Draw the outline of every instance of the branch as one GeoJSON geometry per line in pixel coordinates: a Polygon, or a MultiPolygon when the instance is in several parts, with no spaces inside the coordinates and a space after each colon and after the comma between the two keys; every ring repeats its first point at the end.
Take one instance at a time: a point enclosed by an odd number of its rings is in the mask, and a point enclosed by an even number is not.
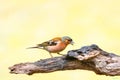
{"type": "Polygon", "coordinates": [[[94,71],[96,74],[107,75],[113,76],[120,75],[120,56],[116,55],[115,54],[106,52],[101,49],[96,45],[92,45],[90,46],[85,46],[80,49],[72,50],[68,51],[67,55],[59,57],[50,58],[42,60],[41,60],[34,62],[29,62],[16,64],[10,67],[9,66],[10,72],[10,73],[19,74],[26,74],[30,75],[34,73],[47,73],[55,71],[66,70],[71,70],[80,69],[94,71]]]}

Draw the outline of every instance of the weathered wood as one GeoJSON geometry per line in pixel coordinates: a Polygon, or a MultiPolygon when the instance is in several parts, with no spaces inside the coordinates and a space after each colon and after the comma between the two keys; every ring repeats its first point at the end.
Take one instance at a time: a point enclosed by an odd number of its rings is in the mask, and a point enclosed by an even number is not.
{"type": "Polygon", "coordinates": [[[9,66],[10,72],[10,73],[21,74],[30,74],[28,75],[35,73],[46,73],[55,71],[66,70],[70,70],[79,69],[94,71],[96,74],[107,75],[113,76],[120,75],[120,56],[116,55],[115,54],[106,52],[101,49],[96,45],[92,45],[90,46],[85,46],[79,49],[73,50],[68,51],[67,55],[59,57],[50,58],[42,60],[41,60],[34,62],[29,62],[16,64],[10,67],[9,66]]]}

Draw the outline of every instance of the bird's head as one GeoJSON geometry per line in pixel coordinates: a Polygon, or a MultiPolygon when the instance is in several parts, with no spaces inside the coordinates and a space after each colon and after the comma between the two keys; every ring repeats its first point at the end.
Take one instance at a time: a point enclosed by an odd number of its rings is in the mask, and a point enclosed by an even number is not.
{"type": "Polygon", "coordinates": [[[74,43],[72,39],[68,36],[63,36],[62,39],[62,41],[66,43],[66,44],[70,44],[73,45],[74,43]]]}

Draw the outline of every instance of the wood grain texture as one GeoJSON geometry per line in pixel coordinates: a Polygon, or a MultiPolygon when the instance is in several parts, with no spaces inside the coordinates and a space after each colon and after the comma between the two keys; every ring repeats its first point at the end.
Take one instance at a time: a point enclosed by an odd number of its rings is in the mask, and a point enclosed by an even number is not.
{"type": "Polygon", "coordinates": [[[79,49],[73,50],[68,51],[67,55],[59,57],[50,58],[41,60],[34,62],[19,63],[14,65],[10,67],[9,66],[10,72],[10,73],[19,74],[26,74],[30,75],[34,73],[47,73],[55,71],[72,70],[78,69],[83,70],[87,70],[94,71],[96,74],[103,75],[115,76],[120,75],[120,56],[116,55],[112,53],[107,53],[109,52],[104,51],[97,46],[98,45],[92,44],[94,45],[86,46],[85,46],[79,49]]]}

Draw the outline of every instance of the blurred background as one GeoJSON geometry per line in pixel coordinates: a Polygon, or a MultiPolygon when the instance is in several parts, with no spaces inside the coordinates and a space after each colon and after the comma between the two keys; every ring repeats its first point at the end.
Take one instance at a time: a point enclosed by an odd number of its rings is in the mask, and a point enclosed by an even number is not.
{"type": "MultiPolygon", "coordinates": [[[[107,76],[101,75],[97,75],[93,72],[92,71],[80,70],[58,71],[50,73],[40,73],[30,76],[23,74],[17,74],[19,75],[9,73],[8,67],[18,63],[25,62],[32,62],[36,61],[40,59],[50,58],[50,56],[47,51],[36,49],[26,49],[27,47],[36,46],[34,45],[50,39],[57,36],[67,36],[65,35],[72,37],[76,45],[72,46],[68,46],[63,52],[60,53],[65,54],[70,50],[75,49],[81,48],[80,47],[88,45],[95,44],[99,45],[99,47],[106,51],[115,53],[120,56],[120,0],[0,0],[0,65],[1,72],[0,70],[0,76],[1,80],[57,80],[91,80],[120,80],[120,76],[114,77],[107,76]]],[[[52,55],[54,56],[58,56],[60,55],[54,54],[52,55]]]]}

